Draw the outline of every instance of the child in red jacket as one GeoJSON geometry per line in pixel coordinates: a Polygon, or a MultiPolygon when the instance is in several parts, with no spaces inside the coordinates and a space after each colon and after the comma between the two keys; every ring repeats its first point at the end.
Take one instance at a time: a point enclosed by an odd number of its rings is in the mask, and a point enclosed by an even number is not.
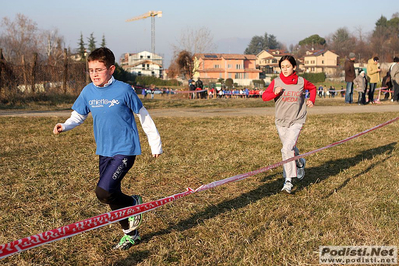
{"type": "MultiPolygon", "coordinates": [[[[296,74],[296,59],[292,56],[288,55],[282,57],[279,62],[281,72],[278,78],[274,79],[265,91],[262,96],[263,101],[275,100],[275,122],[278,133],[283,145],[281,150],[282,154],[282,159],[286,160],[295,156],[299,155],[299,151],[296,146],[296,143],[304,123],[305,123],[307,114],[307,107],[313,107],[316,96],[316,87],[310,82],[301,77],[296,74]],[[310,98],[306,100],[305,95],[305,90],[309,91],[310,98]]],[[[302,180],[305,174],[304,168],[306,162],[304,158],[283,164],[283,175],[285,182],[282,190],[291,194],[292,184],[292,179],[295,178],[302,180]]]]}

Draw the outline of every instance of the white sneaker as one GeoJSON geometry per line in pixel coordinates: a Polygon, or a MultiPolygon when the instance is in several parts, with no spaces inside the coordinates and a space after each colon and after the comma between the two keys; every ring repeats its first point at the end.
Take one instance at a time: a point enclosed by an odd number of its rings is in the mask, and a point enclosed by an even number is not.
{"type": "Polygon", "coordinates": [[[290,192],[291,194],[291,190],[293,186],[291,182],[290,181],[286,181],[284,184],[284,185],[281,191],[283,191],[289,194],[290,192]]]}
{"type": "Polygon", "coordinates": [[[304,178],[305,174],[305,170],[306,160],[303,158],[301,158],[299,159],[302,165],[301,167],[297,167],[297,176],[298,180],[302,180],[304,178]]]}

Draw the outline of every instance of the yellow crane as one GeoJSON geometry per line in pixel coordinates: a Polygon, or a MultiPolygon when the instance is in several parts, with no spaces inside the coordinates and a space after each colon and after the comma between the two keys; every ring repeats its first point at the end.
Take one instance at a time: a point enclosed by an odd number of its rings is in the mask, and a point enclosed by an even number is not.
{"type": "Polygon", "coordinates": [[[162,17],[162,11],[150,11],[142,15],[126,20],[126,22],[129,22],[147,18],[150,17],[151,17],[151,51],[154,55],[155,53],[155,16],[162,17]]]}

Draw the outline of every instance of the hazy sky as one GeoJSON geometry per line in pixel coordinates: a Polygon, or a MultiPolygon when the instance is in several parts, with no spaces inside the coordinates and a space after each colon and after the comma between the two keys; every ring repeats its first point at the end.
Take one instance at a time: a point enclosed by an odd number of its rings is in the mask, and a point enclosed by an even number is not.
{"type": "Polygon", "coordinates": [[[149,11],[162,11],[164,16],[155,18],[156,35],[155,52],[165,57],[165,67],[169,66],[172,53],[172,44],[176,44],[183,31],[189,29],[195,30],[205,27],[209,29],[218,48],[215,52],[226,53],[243,53],[251,38],[256,35],[272,34],[276,36],[277,40],[287,45],[296,44],[301,40],[314,34],[325,37],[335,32],[338,28],[347,27],[349,31],[354,33],[361,29],[365,35],[374,29],[376,21],[383,15],[389,19],[395,12],[399,12],[399,0],[333,0],[329,1],[307,0],[298,1],[288,0],[283,1],[251,0],[204,0],[200,1],[178,0],[174,1],[158,0],[137,1],[131,0],[68,0],[64,1],[54,0],[1,0],[0,11],[0,18],[8,17],[14,21],[16,13],[21,13],[37,23],[38,28],[45,30],[58,29],[59,35],[64,37],[66,46],[76,50],[82,32],[85,43],[92,32],[99,46],[104,35],[109,48],[113,50],[117,59],[125,52],[136,53],[144,50],[151,51],[151,18],[130,22],[125,22],[126,20],[143,14],[149,11]],[[236,40],[235,44],[230,42],[236,40]]]}

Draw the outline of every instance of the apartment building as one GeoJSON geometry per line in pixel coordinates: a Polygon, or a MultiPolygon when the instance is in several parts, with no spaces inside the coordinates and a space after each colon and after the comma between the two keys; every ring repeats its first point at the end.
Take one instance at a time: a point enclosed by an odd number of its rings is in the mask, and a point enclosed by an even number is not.
{"type": "Polygon", "coordinates": [[[138,76],[152,76],[162,78],[163,74],[163,58],[159,55],[147,51],[143,51],[138,53],[125,53],[123,57],[120,60],[120,66],[126,71],[134,74],[138,76]]]}
{"type": "Polygon", "coordinates": [[[232,54],[227,54],[208,53],[204,54],[194,54],[194,62],[193,79],[201,78],[204,82],[206,80],[212,82],[222,79],[227,80],[225,79],[231,78],[234,82],[241,86],[246,86],[250,85],[252,80],[258,80],[259,76],[260,70],[256,69],[256,55],[232,54]]]}

